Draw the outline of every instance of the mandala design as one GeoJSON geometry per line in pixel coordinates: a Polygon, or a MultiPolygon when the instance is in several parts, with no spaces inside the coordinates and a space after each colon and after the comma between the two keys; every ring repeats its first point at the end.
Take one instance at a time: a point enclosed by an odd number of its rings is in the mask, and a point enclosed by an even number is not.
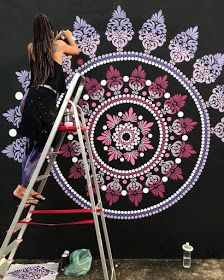
{"type": "MultiPolygon", "coordinates": [[[[224,117],[210,127],[210,121],[208,110],[215,110],[220,114],[224,109],[224,85],[218,85],[214,87],[209,97],[204,101],[195,84],[200,83],[210,84],[215,82],[221,73],[224,62],[224,55],[219,53],[206,55],[195,60],[192,78],[187,78],[174,64],[194,59],[198,45],[197,41],[199,36],[198,27],[191,27],[175,36],[169,44],[171,62],[148,54],[155,49],[162,46],[166,40],[166,32],[165,18],[161,10],[153,14],[143,25],[141,29],[137,32],[143,48],[143,52],[124,51],[129,41],[133,39],[134,33],[132,23],[122,8],[118,6],[109,22],[105,33],[108,41],[116,48],[116,52],[96,56],[97,47],[100,43],[100,38],[95,29],[84,20],[77,16],[74,23],[74,34],[85,57],[77,59],[76,67],[72,68],[70,55],[63,58],[63,68],[66,75],[67,87],[76,71],[86,76],[85,88],[79,104],[84,113],[97,173],[97,178],[101,191],[106,216],[110,218],[123,219],[136,219],[156,214],[170,207],[181,199],[194,185],[202,172],[207,159],[210,143],[210,136],[214,135],[224,142],[224,117]]],[[[54,165],[52,172],[55,179],[67,195],[83,208],[91,208],[84,176],[85,175],[80,147],[75,133],[71,133],[61,147],[62,156],[54,165]]],[[[19,138],[1,152],[21,162],[23,150],[15,147],[24,147],[25,139],[19,138]]],[[[17,128],[21,115],[18,106],[5,112],[3,116],[17,128]]],[[[30,73],[25,70],[16,74],[25,94],[27,87],[30,73]]]]}

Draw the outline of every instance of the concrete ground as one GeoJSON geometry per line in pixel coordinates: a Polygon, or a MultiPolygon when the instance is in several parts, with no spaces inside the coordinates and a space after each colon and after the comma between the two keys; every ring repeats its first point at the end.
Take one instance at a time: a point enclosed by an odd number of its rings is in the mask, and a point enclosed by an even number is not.
{"type": "MultiPolygon", "coordinates": [[[[203,260],[199,259],[192,259],[192,267],[189,269],[184,269],[182,266],[182,260],[165,260],[145,259],[142,260],[114,260],[115,265],[116,269],[117,280],[193,280],[224,280],[224,259],[218,259],[220,260],[212,259],[207,259],[203,260]]],[[[102,272],[101,262],[98,260],[94,260],[91,269],[87,275],[78,277],[65,276],[60,272],[56,279],[57,280],[104,280],[102,272]]],[[[14,263],[35,263],[46,262],[46,260],[18,260],[14,263]]]]}

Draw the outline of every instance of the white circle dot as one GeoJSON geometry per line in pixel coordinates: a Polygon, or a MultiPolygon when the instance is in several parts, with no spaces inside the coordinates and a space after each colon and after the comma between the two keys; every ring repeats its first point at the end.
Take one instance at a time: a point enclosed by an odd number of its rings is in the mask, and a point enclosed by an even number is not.
{"type": "Polygon", "coordinates": [[[101,85],[104,86],[108,83],[107,82],[106,80],[101,80],[101,85]]]}
{"type": "Polygon", "coordinates": [[[118,116],[122,116],[124,114],[122,112],[118,112],[118,116]]]}
{"type": "Polygon", "coordinates": [[[144,153],[142,151],[139,155],[140,157],[144,157],[144,153]]]}
{"type": "Polygon", "coordinates": [[[68,134],[67,139],[69,140],[73,140],[74,136],[72,134],[68,134]]]}
{"type": "Polygon", "coordinates": [[[122,190],[121,194],[122,196],[126,196],[127,195],[127,191],[126,190],[122,190]]]}
{"type": "Polygon", "coordinates": [[[175,161],[178,165],[179,164],[181,163],[181,158],[176,158],[175,161]]]}
{"type": "Polygon", "coordinates": [[[23,96],[23,93],[21,92],[16,92],[15,97],[17,100],[22,100],[23,96]]]}
{"type": "Polygon", "coordinates": [[[143,193],[145,193],[145,194],[149,192],[149,189],[147,188],[143,188],[143,193]]]}
{"type": "Polygon", "coordinates": [[[120,159],[121,162],[124,162],[124,158],[122,156],[120,159]]]}
{"type": "Polygon", "coordinates": [[[128,82],[129,81],[129,77],[128,76],[124,76],[123,79],[124,82],[128,82]]]}
{"type": "Polygon", "coordinates": [[[168,177],[164,176],[163,175],[162,180],[163,182],[167,182],[168,181],[168,177]]]}
{"type": "Polygon", "coordinates": [[[167,91],[164,95],[165,98],[169,98],[170,97],[170,93],[168,92],[167,91]]]}
{"type": "Polygon", "coordinates": [[[148,138],[152,138],[154,136],[151,134],[152,133],[148,134],[148,138]]]}
{"type": "Polygon", "coordinates": [[[183,135],[182,138],[183,141],[187,141],[188,140],[188,136],[187,135],[183,135]]]}
{"type": "Polygon", "coordinates": [[[89,96],[90,95],[86,94],[84,95],[83,96],[84,101],[85,100],[89,100],[89,96]]]}
{"type": "Polygon", "coordinates": [[[72,160],[73,163],[75,163],[79,160],[78,159],[77,157],[73,157],[72,160]]]}
{"type": "Polygon", "coordinates": [[[152,84],[151,80],[146,80],[145,84],[147,85],[145,86],[150,86],[152,84]]]}
{"type": "Polygon", "coordinates": [[[141,115],[137,118],[140,120],[144,119],[143,118],[143,116],[141,115]]]}
{"type": "Polygon", "coordinates": [[[15,137],[17,134],[17,133],[16,129],[11,129],[9,130],[9,134],[11,137],[15,137]]]}
{"type": "Polygon", "coordinates": [[[103,130],[106,130],[107,128],[107,126],[105,124],[103,127],[103,130]]]}
{"type": "Polygon", "coordinates": [[[107,186],[106,185],[102,185],[101,188],[101,190],[106,191],[107,190],[107,186]]]}
{"type": "Polygon", "coordinates": [[[106,151],[108,150],[108,147],[106,146],[105,145],[103,149],[106,151]]]}
{"type": "Polygon", "coordinates": [[[179,111],[177,115],[179,116],[177,117],[183,117],[184,115],[185,114],[181,111],[179,111]]]}

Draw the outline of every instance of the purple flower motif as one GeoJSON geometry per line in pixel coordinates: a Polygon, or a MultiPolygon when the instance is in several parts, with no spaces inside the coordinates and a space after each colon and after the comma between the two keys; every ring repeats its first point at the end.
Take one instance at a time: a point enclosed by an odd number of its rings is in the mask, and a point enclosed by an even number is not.
{"type": "Polygon", "coordinates": [[[143,70],[141,65],[140,65],[135,69],[134,69],[132,73],[129,81],[129,85],[130,87],[133,91],[133,93],[137,94],[138,92],[139,91],[143,89],[145,85],[145,78],[146,74],[144,70],[143,70]]]}
{"type": "Polygon", "coordinates": [[[6,113],[3,113],[3,115],[6,119],[9,122],[13,123],[14,126],[19,127],[19,126],[21,119],[21,111],[19,106],[17,106],[13,109],[9,109],[6,113]]]}
{"type": "Polygon", "coordinates": [[[209,99],[206,104],[207,104],[208,108],[209,106],[215,109],[218,109],[220,113],[221,112],[224,112],[224,85],[218,85],[212,90],[213,94],[209,97],[209,99]]]}
{"type": "Polygon", "coordinates": [[[216,136],[222,140],[223,143],[224,141],[224,118],[222,118],[220,122],[216,124],[217,125],[213,128],[211,128],[211,133],[216,135],[216,136]]]}
{"type": "MultiPolygon", "coordinates": [[[[46,276],[50,276],[59,274],[56,271],[52,270],[40,265],[38,265],[34,266],[26,267],[22,269],[18,269],[11,272],[8,272],[8,275],[12,275],[11,276],[16,279],[31,280],[36,280],[44,278],[46,279],[46,276]]],[[[12,278],[10,276],[8,277],[12,278]]],[[[6,277],[8,278],[7,275],[6,277]]]]}
{"type": "Polygon", "coordinates": [[[63,55],[62,59],[62,63],[63,71],[69,75],[72,71],[71,64],[71,60],[72,56],[70,55],[63,55]]]}
{"type": "Polygon", "coordinates": [[[104,100],[104,89],[103,87],[96,79],[87,77],[85,79],[85,87],[88,93],[93,100],[99,100],[100,102],[104,100]]]}
{"type": "Polygon", "coordinates": [[[81,150],[80,145],[78,141],[74,140],[75,141],[70,141],[62,145],[61,149],[60,150],[60,151],[62,155],[63,156],[67,158],[72,157],[79,156],[81,154],[81,150]]]}
{"type": "Polygon", "coordinates": [[[123,49],[132,38],[133,34],[134,34],[130,20],[126,17],[126,13],[123,11],[119,5],[116,10],[113,13],[112,17],[109,22],[107,26],[107,29],[105,33],[107,37],[107,40],[112,42],[112,44],[116,47],[118,52],[124,51],[123,50],[123,49]]]}
{"type": "Polygon", "coordinates": [[[13,158],[14,160],[19,162],[20,163],[22,162],[24,155],[25,151],[26,139],[25,137],[17,139],[16,140],[12,142],[13,143],[9,145],[1,152],[4,154],[9,158],[13,158]]]}
{"type": "Polygon", "coordinates": [[[106,193],[106,199],[110,206],[115,203],[119,200],[121,194],[122,188],[120,184],[118,179],[114,179],[112,183],[111,181],[107,186],[106,193]]]}
{"type": "Polygon", "coordinates": [[[192,81],[194,82],[203,83],[211,84],[210,83],[214,82],[221,73],[224,62],[224,56],[220,53],[218,53],[214,55],[208,54],[210,55],[206,55],[199,59],[197,59],[194,65],[193,77],[192,81]]]}
{"type": "Polygon", "coordinates": [[[151,18],[146,21],[143,25],[141,30],[139,32],[139,39],[141,40],[146,53],[150,53],[151,51],[164,44],[166,40],[166,34],[167,30],[166,29],[166,25],[164,24],[165,20],[161,10],[157,13],[153,14],[151,18]]]}
{"type": "Polygon", "coordinates": [[[77,16],[76,19],[76,20],[73,25],[74,27],[73,35],[78,43],[78,45],[82,52],[92,58],[95,56],[95,53],[100,42],[100,35],[96,32],[95,28],[94,28],[83,19],[82,19],[77,16]]]}
{"type": "Polygon", "coordinates": [[[167,75],[164,76],[161,76],[155,79],[155,80],[150,86],[148,90],[149,96],[149,98],[153,100],[154,99],[162,98],[165,93],[168,86],[167,75]]]}
{"type": "Polygon", "coordinates": [[[25,70],[20,71],[22,72],[16,72],[17,78],[20,83],[21,83],[24,90],[26,92],[30,83],[31,76],[31,72],[29,70],[29,72],[25,70]]]}
{"type": "Polygon", "coordinates": [[[82,160],[80,160],[76,163],[74,163],[74,164],[70,169],[70,170],[68,178],[71,178],[78,179],[84,176],[85,174],[84,166],[82,160]]]}
{"type": "Polygon", "coordinates": [[[187,95],[186,95],[177,94],[167,99],[164,104],[164,109],[161,111],[165,114],[167,113],[173,115],[180,111],[181,108],[185,106],[185,101],[187,97],[187,95]]]}
{"type": "Polygon", "coordinates": [[[128,184],[127,189],[127,191],[129,199],[133,204],[137,207],[139,203],[142,199],[142,186],[139,182],[138,183],[136,179],[134,179],[128,184]]]}
{"type": "Polygon", "coordinates": [[[174,63],[179,63],[183,61],[188,61],[192,59],[197,49],[198,42],[197,41],[199,36],[198,31],[198,27],[196,26],[193,28],[188,28],[186,31],[176,35],[170,42],[169,49],[171,50],[170,54],[171,58],[171,63],[176,64],[174,63]]]}
{"type": "Polygon", "coordinates": [[[111,65],[110,66],[110,67],[106,74],[107,81],[107,85],[110,90],[114,91],[114,94],[119,94],[121,89],[123,85],[123,80],[119,71],[111,65]]]}

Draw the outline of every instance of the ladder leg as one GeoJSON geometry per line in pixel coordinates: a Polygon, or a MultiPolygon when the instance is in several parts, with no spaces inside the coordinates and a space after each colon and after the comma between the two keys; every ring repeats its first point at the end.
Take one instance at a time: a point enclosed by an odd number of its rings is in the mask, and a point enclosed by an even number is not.
{"type": "MultiPolygon", "coordinates": [[[[103,209],[101,197],[99,189],[98,181],[97,180],[97,176],[94,163],[91,147],[87,131],[84,131],[87,149],[89,157],[91,168],[91,169],[93,176],[94,184],[96,191],[97,198],[99,202],[99,207],[103,209]]],[[[108,232],[105,219],[104,212],[102,212],[100,213],[102,225],[105,239],[107,251],[108,256],[110,265],[111,271],[114,271],[115,270],[114,265],[112,253],[110,244],[108,232]]],[[[86,126],[84,116],[81,112],[81,117],[83,127],[84,126],[86,126]]],[[[114,279],[116,280],[116,274],[114,274],[114,279]]]]}

